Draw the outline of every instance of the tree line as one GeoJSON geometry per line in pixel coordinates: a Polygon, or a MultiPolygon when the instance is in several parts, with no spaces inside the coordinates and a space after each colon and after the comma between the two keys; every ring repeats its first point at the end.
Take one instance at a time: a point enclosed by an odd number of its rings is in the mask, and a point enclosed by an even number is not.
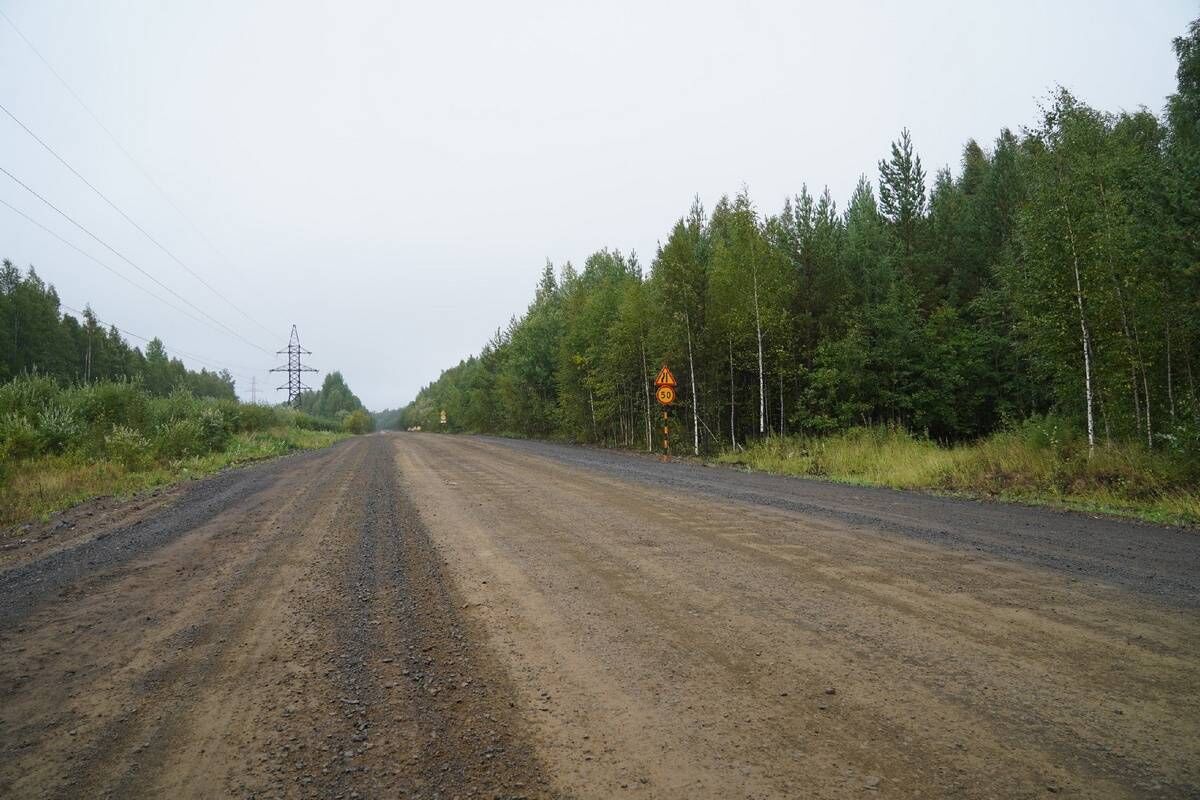
{"type": "Polygon", "coordinates": [[[88,306],[83,311],[81,320],[62,311],[56,290],[41,279],[32,266],[25,274],[6,258],[0,267],[0,384],[22,375],[42,375],[64,384],[138,380],[152,396],[165,396],[181,386],[197,397],[236,400],[234,379],[228,371],[190,370],[178,359],[169,357],[161,340],[153,337],[144,351],[128,344],[116,327],[104,328],[88,306]]]}
{"type": "Polygon", "coordinates": [[[357,396],[352,392],[339,370],[326,374],[320,390],[305,390],[300,394],[298,406],[301,411],[315,417],[333,420],[337,422],[346,430],[353,433],[366,433],[374,429],[375,421],[357,396]]]}
{"type": "Polygon", "coordinates": [[[975,438],[1035,415],[1057,414],[1085,431],[1090,447],[1121,441],[1165,448],[1198,436],[1200,349],[1200,26],[1199,19],[1175,42],[1178,86],[1163,112],[1102,112],[1061,89],[1046,99],[1036,126],[1016,132],[1005,129],[987,146],[968,140],[958,170],[938,169],[929,177],[908,131],[902,130],[871,179],[864,174],[843,209],[826,190],[814,195],[805,186],[775,214],[763,214],[745,190],[705,210],[698,201],[676,222],[646,271],[635,255],[607,249],[592,254],[581,267],[547,263],[527,311],[496,332],[480,353],[447,370],[404,408],[397,425],[436,429],[443,408],[453,429],[651,446],[655,407],[649,383],[661,361],[671,364],[680,380],[676,427],[682,443],[696,452],[743,445],[748,438],[795,432],[825,432],[859,425],[894,424],[947,442],[975,438]]]}

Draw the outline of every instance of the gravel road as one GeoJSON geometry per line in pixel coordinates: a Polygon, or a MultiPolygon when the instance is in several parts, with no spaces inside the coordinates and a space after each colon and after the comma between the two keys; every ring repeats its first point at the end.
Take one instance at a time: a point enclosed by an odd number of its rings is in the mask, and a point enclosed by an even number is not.
{"type": "Polygon", "coordinates": [[[0,554],[0,797],[828,797],[1196,797],[1200,788],[1200,534],[1052,511],[832,485],[551,444],[425,434],[378,434],[122,502],[98,501],[12,534],[0,554]]]}
{"type": "Polygon", "coordinates": [[[861,487],[681,462],[664,465],[655,457],[535,441],[488,438],[484,441],[642,483],[796,512],[852,526],[897,533],[943,546],[972,551],[1067,573],[1083,579],[1101,581],[1161,598],[1168,603],[1200,608],[1200,532],[1016,504],[945,497],[873,487],[861,487]]]}
{"type": "Polygon", "coordinates": [[[109,507],[85,506],[45,529],[22,532],[29,546],[4,550],[0,578],[5,600],[0,632],[0,797],[509,797],[550,794],[514,707],[512,683],[468,620],[396,471],[390,440],[377,435],[196,482],[162,496],[109,507]]]}

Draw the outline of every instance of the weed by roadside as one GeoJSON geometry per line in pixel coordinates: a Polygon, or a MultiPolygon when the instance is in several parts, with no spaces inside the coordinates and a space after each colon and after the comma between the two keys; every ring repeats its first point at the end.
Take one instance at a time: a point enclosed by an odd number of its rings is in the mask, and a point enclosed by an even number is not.
{"type": "Polygon", "coordinates": [[[294,450],[324,447],[352,433],[336,421],[324,420],[289,409],[239,404],[235,401],[200,398],[179,390],[166,397],[151,396],[138,382],[107,382],[65,387],[45,377],[25,376],[0,386],[0,526],[44,516],[95,496],[128,494],[181,479],[207,474],[229,466],[281,455],[294,450]]]}
{"type": "Polygon", "coordinates": [[[1187,454],[1153,451],[1132,443],[1098,447],[1090,457],[1082,438],[1052,418],[1040,418],[973,443],[945,446],[893,427],[857,428],[831,435],[778,437],[750,443],[743,452],[721,454],[716,461],[774,473],[825,478],[834,481],[895,488],[948,492],[1107,513],[1172,524],[1200,524],[1200,467],[1187,454]]]}

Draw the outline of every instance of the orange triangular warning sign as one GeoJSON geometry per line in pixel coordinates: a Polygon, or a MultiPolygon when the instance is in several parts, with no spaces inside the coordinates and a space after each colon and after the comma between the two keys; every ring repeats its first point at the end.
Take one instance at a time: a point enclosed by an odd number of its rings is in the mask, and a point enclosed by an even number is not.
{"type": "Polygon", "coordinates": [[[655,386],[661,386],[677,387],[677,382],[674,376],[668,367],[664,364],[655,378],[655,386]]]}

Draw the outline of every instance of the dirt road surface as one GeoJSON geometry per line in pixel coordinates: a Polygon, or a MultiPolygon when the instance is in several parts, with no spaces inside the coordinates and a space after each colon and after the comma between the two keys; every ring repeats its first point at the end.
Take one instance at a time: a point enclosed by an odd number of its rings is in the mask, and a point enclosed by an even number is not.
{"type": "Polygon", "coordinates": [[[882,797],[1200,797],[1200,534],[1057,512],[792,480],[559,445],[425,434],[377,434],[121,503],[95,502],[9,537],[0,559],[0,797],[592,797],[671,798],[882,797]]]}

